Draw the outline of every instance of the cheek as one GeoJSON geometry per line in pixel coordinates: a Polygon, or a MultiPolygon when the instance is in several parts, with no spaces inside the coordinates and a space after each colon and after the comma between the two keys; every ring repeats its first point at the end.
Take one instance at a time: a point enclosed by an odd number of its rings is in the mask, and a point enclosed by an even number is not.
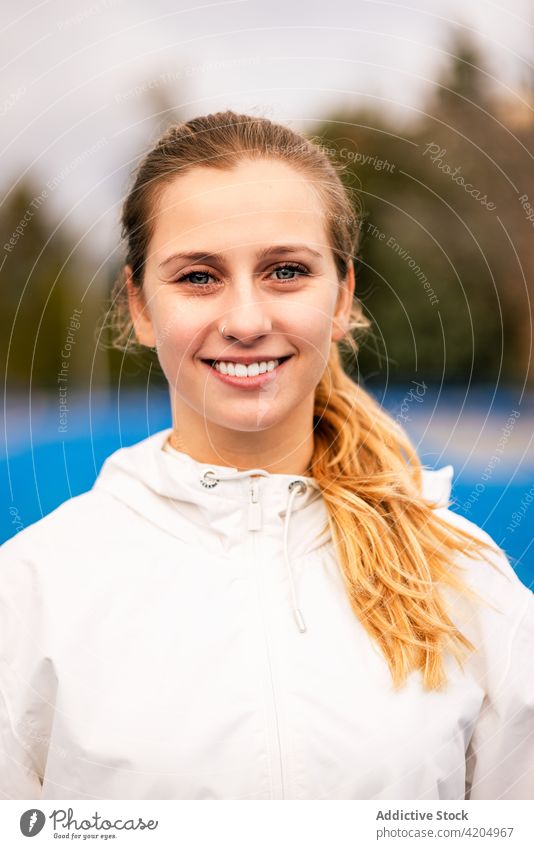
{"type": "Polygon", "coordinates": [[[201,296],[189,298],[184,294],[178,295],[169,290],[160,292],[154,302],[152,315],[156,338],[157,349],[164,355],[172,354],[174,358],[184,355],[191,358],[200,344],[207,327],[213,319],[202,300],[201,296]]]}
{"type": "Polygon", "coordinates": [[[197,336],[197,328],[183,310],[175,310],[169,311],[160,311],[154,323],[155,329],[157,355],[161,366],[168,379],[175,379],[185,359],[192,357],[195,349],[195,340],[197,336]]]}
{"type": "Polygon", "coordinates": [[[293,329],[297,346],[309,356],[313,357],[323,362],[328,356],[331,340],[332,318],[332,305],[328,302],[316,302],[312,305],[308,304],[296,306],[294,325],[293,329]]]}

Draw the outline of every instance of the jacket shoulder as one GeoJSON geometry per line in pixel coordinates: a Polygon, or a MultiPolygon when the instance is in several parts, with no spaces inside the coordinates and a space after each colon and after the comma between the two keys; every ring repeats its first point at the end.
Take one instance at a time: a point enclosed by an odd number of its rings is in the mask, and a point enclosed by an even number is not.
{"type": "MultiPolygon", "coordinates": [[[[488,532],[471,520],[449,508],[443,507],[436,511],[437,515],[456,528],[466,531],[480,541],[489,545],[490,549],[484,548],[475,553],[464,551],[457,554],[454,561],[459,570],[458,574],[467,585],[472,590],[485,602],[484,609],[498,628],[499,621],[508,620],[510,626],[528,610],[534,611],[534,594],[518,577],[506,552],[488,532]]],[[[459,610],[461,600],[458,593],[454,592],[456,603],[459,610]]]]}
{"type": "Polygon", "coordinates": [[[3,542],[0,548],[0,557],[23,557],[34,553],[38,555],[47,550],[65,545],[71,545],[77,539],[77,545],[83,545],[85,541],[93,540],[96,534],[101,533],[104,523],[110,523],[110,510],[119,503],[108,493],[92,489],[68,499],[41,518],[20,530],[17,534],[3,542]]]}

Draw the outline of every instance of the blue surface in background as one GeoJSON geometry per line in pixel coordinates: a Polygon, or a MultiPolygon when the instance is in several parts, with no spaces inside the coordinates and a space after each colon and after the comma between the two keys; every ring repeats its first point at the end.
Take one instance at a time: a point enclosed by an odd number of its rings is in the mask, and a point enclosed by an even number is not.
{"type": "MultiPolygon", "coordinates": [[[[5,508],[0,513],[1,542],[46,515],[68,498],[90,489],[105,459],[120,447],[133,444],[172,424],[167,388],[151,387],[148,392],[131,393],[110,399],[105,394],[71,400],[67,433],[58,434],[58,410],[56,397],[34,397],[30,412],[27,401],[12,409],[6,424],[7,446],[0,461],[5,508]]],[[[466,466],[458,477],[459,459],[464,467],[465,456],[439,452],[438,462],[430,464],[427,458],[438,454],[428,442],[416,446],[424,466],[439,468],[449,463],[454,466],[452,508],[485,529],[506,552],[514,569],[527,586],[534,586],[532,515],[526,510],[517,528],[508,531],[513,514],[529,491],[533,478],[532,459],[514,471],[514,479],[503,469],[484,485],[484,490],[473,499],[473,488],[480,479],[480,468],[466,466]],[[473,502],[468,510],[464,508],[470,497],[473,502]]],[[[403,390],[389,389],[387,400],[378,393],[373,393],[390,412],[397,407],[403,390]]],[[[498,404],[492,404],[493,414],[501,417],[514,407],[507,398],[501,396],[498,404]]],[[[440,390],[440,410],[448,404],[456,410],[459,399],[451,392],[440,390]]],[[[481,404],[485,402],[484,417],[487,409],[487,394],[481,394],[481,404]]]]}

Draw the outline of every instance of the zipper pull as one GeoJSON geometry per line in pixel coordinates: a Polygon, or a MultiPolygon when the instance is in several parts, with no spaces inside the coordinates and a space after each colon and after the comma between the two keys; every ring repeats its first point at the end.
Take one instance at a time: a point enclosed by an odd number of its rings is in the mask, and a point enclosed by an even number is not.
{"type": "Polygon", "coordinates": [[[262,521],[261,506],[259,494],[259,489],[260,483],[258,477],[252,477],[251,479],[249,505],[248,506],[248,530],[262,530],[262,521]]]}

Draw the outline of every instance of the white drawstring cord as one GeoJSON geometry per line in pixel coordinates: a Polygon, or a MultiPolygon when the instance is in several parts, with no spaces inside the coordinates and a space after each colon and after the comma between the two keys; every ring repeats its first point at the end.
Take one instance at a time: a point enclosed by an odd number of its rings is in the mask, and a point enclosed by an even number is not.
{"type": "Polygon", "coordinates": [[[294,499],[298,493],[296,487],[299,484],[301,492],[305,492],[307,487],[304,481],[298,480],[292,482],[289,486],[289,493],[284,524],[284,556],[290,587],[293,605],[293,609],[297,624],[301,633],[307,630],[302,613],[298,606],[292,570],[288,554],[288,543],[289,521],[294,499]]]}

